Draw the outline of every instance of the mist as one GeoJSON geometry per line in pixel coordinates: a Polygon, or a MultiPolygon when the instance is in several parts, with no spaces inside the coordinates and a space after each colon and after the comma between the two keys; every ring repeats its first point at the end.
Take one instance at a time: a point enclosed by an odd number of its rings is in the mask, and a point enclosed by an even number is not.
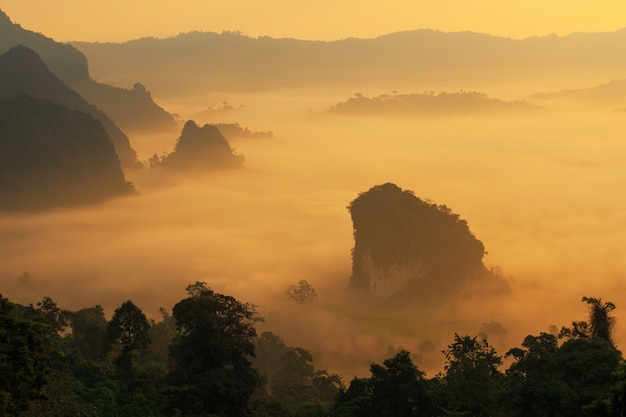
{"type": "MultiPolygon", "coordinates": [[[[245,169],[179,178],[148,170],[125,172],[140,194],[92,206],[27,215],[0,216],[0,280],[3,295],[18,303],[34,303],[49,295],[63,308],[74,310],[100,304],[108,314],[129,298],[156,320],[160,305],[169,310],[184,296],[186,285],[203,280],[214,290],[254,304],[266,321],[257,330],[277,332],[289,345],[301,346],[313,352],[317,367],[348,377],[365,375],[371,362],[381,360],[402,346],[416,355],[418,366],[432,376],[442,368],[444,358],[440,351],[453,341],[454,333],[475,335],[482,331],[501,354],[521,343],[524,337],[587,318],[586,306],[580,302],[582,296],[600,297],[617,305],[616,342],[622,346],[624,307],[616,295],[623,293],[626,197],[622,191],[626,176],[623,162],[626,151],[624,113],[602,109],[560,108],[556,106],[525,114],[417,117],[333,115],[326,110],[349,96],[342,91],[293,90],[280,92],[213,94],[201,92],[188,97],[156,97],[165,108],[197,123],[237,122],[254,129],[274,131],[273,137],[232,139],[231,146],[245,156],[245,169]],[[424,199],[448,206],[464,220],[486,249],[485,266],[498,269],[511,285],[511,292],[494,296],[469,296],[445,301],[440,304],[393,307],[361,297],[347,288],[351,272],[352,226],[346,205],[370,187],[390,181],[424,199]],[[299,306],[284,293],[288,286],[304,278],[316,288],[319,297],[309,305],[299,306]],[[206,112],[225,100],[234,107],[230,112],[206,112]]],[[[141,160],[173,150],[179,131],[155,135],[137,134],[129,137],[141,160]]]]}

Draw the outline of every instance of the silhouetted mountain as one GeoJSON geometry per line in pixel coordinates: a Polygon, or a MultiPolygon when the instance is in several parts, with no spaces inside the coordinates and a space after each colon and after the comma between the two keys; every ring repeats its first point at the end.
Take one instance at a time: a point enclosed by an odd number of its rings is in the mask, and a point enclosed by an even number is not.
{"type": "Polygon", "coordinates": [[[0,211],[25,211],[87,204],[134,193],[134,187],[125,180],[118,157],[108,136],[100,121],[89,115],[46,100],[22,95],[0,102],[0,211]]]}
{"type": "Polygon", "coordinates": [[[406,94],[382,95],[370,98],[358,93],[344,102],[339,103],[329,109],[329,113],[338,114],[383,115],[434,115],[503,112],[535,110],[539,107],[521,101],[507,102],[498,99],[488,98],[485,94],[476,92],[441,93],[437,95],[433,93],[420,94],[406,94]]]}
{"type": "Polygon", "coordinates": [[[626,105],[626,80],[613,80],[611,82],[584,89],[572,89],[555,92],[541,93],[537,93],[529,96],[529,99],[546,101],[551,100],[567,100],[593,106],[622,106],[626,105]]]}
{"type": "Polygon", "coordinates": [[[243,167],[243,157],[234,153],[228,142],[216,127],[208,124],[200,127],[193,121],[188,121],[184,126],[180,137],[173,152],[159,160],[156,156],[150,161],[154,165],[159,165],[167,169],[171,169],[181,171],[204,171],[239,168],[243,167]]]}
{"type": "Polygon", "coordinates": [[[265,90],[303,86],[337,86],[360,89],[372,85],[382,88],[420,88],[444,85],[468,86],[483,82],[493,83],[526,80],[549,80],[588,77],[610,79],[626,70],[626,55],[617,53],[626,42],[626,29],[608,33],[583,33],[560,37],[554,35],[520,40],[504,38],[469,32],[448,33],[426,29],[392,34],[372,39],[346,39],[330,42],[278,39],[266,37],[253,38],[235,33],[189,33],[166,39],[145,38],[119,44],[74,42],[75,46],[89,57],[90,63],[102,78],[129,83],[138,78],[159,88],[160,94],[178,94],[204,88],[213,91],[265,90]]]}
{"type": "Polygon", "coordinates": [[[352,217],[355,243],[352,255],[353,261],[351,287],[367,289],[377,299],[427,297],[431,298],[444,295],[464,293],[488,279],[493,280],[481,261],[485,252],[483,244],[471,233],[466,222],[444,205],[438,205],[421,200],[410,191],[403,190],[391,182],[373,187],[350,203],[349,208],[352,217]]]}
{"type": "Polygon", "coordinates": [[[127,137],[104,113],[86,101],[78,94],[72,90],[53,74],[48,69],[37,54],[29,48],[19,45],[0,56],[0,99],[6,99],[25,94],[37,98],[47,99],[65,106],[71,109],[86,113],[96,118],[100,121],[107,132],[123,165],[135,167],[138,163],[136,153],[131,147],[127,137]]]}
{"type": "Polygon", "coordinates": [[[149,94],[143,89],[126,89],[98,83],[91,79],[89,75],[87,60],[84,55],[71,45],[59,43],[38,33],[23,29],[20,25],[12,23],[8,16],[0,10],[0,54],[18,45],[23,45],[37,52],[50,71],[92,104],[96,105],[125,130],[160,131],[164,129],[174,129],[178,125],[172,116],[154,102],[149,94]]]}
{"type": "Polygon", "coordinates": [[[231,140],[237,138],[265,138],[274,136],[272,131],[259,131],[251,130],[246,127],[243,127],[237,123],[217,123],[215,125],[222,134],[227,140],[231,140]]]}

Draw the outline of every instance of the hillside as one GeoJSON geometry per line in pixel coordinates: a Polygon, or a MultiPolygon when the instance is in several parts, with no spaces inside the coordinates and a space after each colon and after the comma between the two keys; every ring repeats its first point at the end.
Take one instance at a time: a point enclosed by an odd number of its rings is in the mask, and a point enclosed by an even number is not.
{"type": "Polygon", "coordinates": [[[243,157],[234,153],[229,144],[217,127],[212,125],[206,125],[199,127],[195,122],[190,120],[185,125],[178,140],[175,148],[172,152],[161,159],[155,156],[151,161],[153,165],[157,165],[165,169],[180,171],[208,171],[239,168],[243,167],[243,157]]]}
{"type": "Polygon", "coordinates": [[[124,133],[100,110],[86,101],[78,94],[72,90],[52,73],[48,69],[37,54],[29,48],[22,46],[17,46],[0,56],[0,99],[6,99],[25,94],[37,98],[47,99],[70,108],[90,115],[99,120],[109,136],[123,165],[128,166],[134,166],[138,165],[136,153],[131,147],[128,139],[124,133]]]}
{"type": "Polygon", "coordinates": [[[0,102],[0,211],[27,211],[87,204],[134,193],[134,187],[125,180],[118,158],[107,134],[100,121],[87,114],[72,110],[53,102],[22,95],[0,102]]]}
{"type": "MultiPolygon", "coordinates": [[[[176,128],[177,124],[173,116],[168,113],[154,102],[151,96],[144,91],[116,87],[96,82],[90,77],[87,59],[82,53],[69,44],[62,44],[39,33],[27,30],[12,22],[9,17],[0,10],[0,54],[5,52],[18,45],[23,45],[35,51],[52,73],[88,101],[98,107],[114,120],[116,124],[126,131],[138,130],[149,131],[156,131],[176,128]]],[[[135,85],[136,80],[128,84],[135,85]]]]}
{"type": "Polygon", "coordinates": [[[548,101],[555,100],[565,100],[593,106],[609,106],[613,107],[626,106],[626,80],[613,80],[613,81],[588,88],[580,89],[571,89],[553,92],[541,93],[537,93],[529,96],[529,99],[534,100],[548,101]]]}

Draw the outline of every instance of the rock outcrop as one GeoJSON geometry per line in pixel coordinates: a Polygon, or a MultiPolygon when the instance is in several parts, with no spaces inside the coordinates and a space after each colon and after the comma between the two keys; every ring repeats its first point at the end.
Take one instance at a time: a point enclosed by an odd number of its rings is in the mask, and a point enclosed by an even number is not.
{"type": "Polygon", "coordinates": [[[228,142],[215,126],[207,124],[200,127],[193,121],[188,121],[184,126],[175,148],[173,152],[159,160],[152,159],[153,165],[158,165],[166,169],[181,171],[208,171],[228,169],[235,169],[243,167],[243,157],[235,153],[228,142]]]}
{"type": "Polygon", "coordinates": [[[375,298],[386,300],[397,297],[435,296],[461,293],[469,289],[488,273],[482,262],[485,250],[482,242],[476,239],[469,229],[466,221],[462,220],[446,207],[423,201],[414,195],[411,191],[403,190],[394,184],[388,183],[374,187],[358,196],[349,206],[354,230],[353,264],[351,282],[351,287],[367,289],[375,298]]]}

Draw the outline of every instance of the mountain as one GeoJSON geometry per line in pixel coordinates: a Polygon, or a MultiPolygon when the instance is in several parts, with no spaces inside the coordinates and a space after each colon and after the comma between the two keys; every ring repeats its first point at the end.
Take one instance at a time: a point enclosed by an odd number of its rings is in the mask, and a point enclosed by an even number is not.
{"type": "Polygon", "coordinates": [[[466,293],[478,286],[495,281],[481,261],[485,253],[484,244],[472,234],[466,222],[444,205],[438,205],[421,200],[408,190],[403,190],[392,182],[375,186],[352,201],[348,207],[352,218],[355,242],[352,254],[353,265],[350,283],[353,288],[365,289],[375,298],[381,300],[400,299],[436,299],[442,296],[466,293]]]}
{"type": "Polygon", "coordinates": [[[100,121],[110,138],[123,165],[128,166],[138,166],[136,153],[131,147],[127,137],[102,111],[90,104],[49,71],[37,53],[26,47],[19,45],[0,55],[0,100],[10,98],[24,94],[37,98],[47,99],[72,109],[91,115],[100,121]]]}
{"type": "Polygon", "coordinates": [[[490,114],[496,112],[520,112],[539,109],[534,105],[520,101],[508,102],[493,98],[488,98],[485,94],[476,92],[460,92],[450,93],[442,92],[437,95],[433,92],[421,94],[386,94],[373,97],[366,97],[359,93],[330,108],[328,113],[337,114],[378,115],[401,115],[410,116],[429,115],[480,114],[490,114]]]}
{"type": "Polygon", "coordinates": [[[9,17],[0,10],[0,54],[18,45],[23,45],[37,52],[50,71],[88,101],[101,109],[121,127],[126,131],[134,131],[138,130],[151,132],[177,128],[178,124],[173,116],[155,103],[149,93],[143,89],[126,89],[96,82],[90,78],[87,60],[83,54],[71,45],[59,43],[38,33],[23,29],[19,24],[12,23],[9,17]]]}
{"type": "Polygon", "coordinates": [[[100,78],[126,84],[137,78],[158,87],[160,95],[174,95],[204,89],[210,91],[253,91],[300,87],[323,86],[361,89],[370,86],[389,89],[407,88],[418,89],[444,85],[468,88],[479,83],[488,84],[532,81],[545,84],[549,81],[586,78],[613,79],[626,73],[626,55],[617,53],[626,42],[626,29],[608,33],[579,33],[561,37],[555,35],[518,40],[468,32],[447,33],[434,30],[425,29],[390,34],[372,39],[345,39],[329,42],[263,37],[253,38],[237,33],[192,32],[165,39],[145,38],[122,43],[71,43],[88,57],[92,69],[100,78]]]}
{"type": "Polygon", "coordinates": [[[200,128],[194,121],[189,120],[184,126],[175,148],[173,152],[160,159],[153,157],[152,164],[168,169],[180,171],[206,171],[241,168],[243,167],[243,157],[234,153],[228,142],[220,132],[216,126],[206,124],[200,128]]]}
{"type": "Polygon", "coordinates": [[[125,180],[118,157],[108,136],[100,121],[89,115],[47,100],[33,98],[26,95],[21,95],[0,102],[0,211],[27,211],[87,204],[134,193],[134,187],[125,180]]]}
{"type": "Polygon", "coordinates": [[[584,89],[571,89],[554,92],[542,93],[537,93],[527,97],[532,100],[541,100],[545,101],[554,100],[566,100],[594,106],[626,106],[626,80],[613,80],[613,81],[599,85],[584,89]]]}

